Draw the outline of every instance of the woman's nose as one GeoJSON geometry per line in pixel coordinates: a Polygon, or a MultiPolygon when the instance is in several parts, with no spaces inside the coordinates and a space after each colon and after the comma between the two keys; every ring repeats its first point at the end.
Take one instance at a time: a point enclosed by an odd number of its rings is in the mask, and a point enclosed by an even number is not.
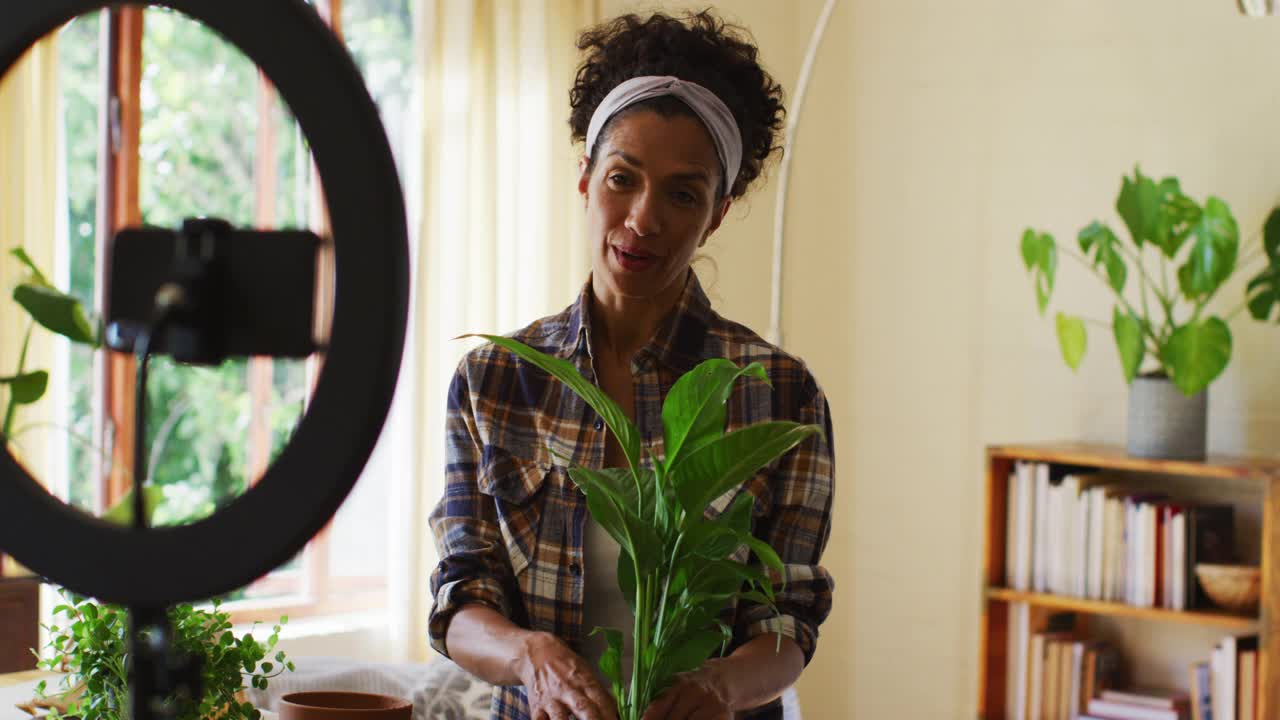
{"type": "Polygon", "coordinates": [[[645,236],[657,234],[661,231],[660,210],[657,199],[653,193],[646,191],[635,195],[625,225],[638,236],[645,236]]]}

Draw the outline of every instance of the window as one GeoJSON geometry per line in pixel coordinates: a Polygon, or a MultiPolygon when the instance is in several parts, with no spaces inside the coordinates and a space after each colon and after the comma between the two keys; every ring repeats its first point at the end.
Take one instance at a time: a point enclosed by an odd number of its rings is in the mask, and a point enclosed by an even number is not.
{"type": "MultiPolygon", "coordinates": [[[[66,228],[59,282],[91,307],[100,306],[101,259],[114,229],[136,223],[175,227],[190,214],[223,217],[236,225],[264,228],[307,226],[323,220],[318,181],[296,120],[250,59],[210,29],[171,9],[127,7],[80,16],[65,27],[59,46],[65,141],[66,228]]],[[[236,360],[214,368],[188,367],[157,357],[149,379],[147,417],[150,483],[164,489],[155,524],[179,524],[201,519],[249,489],[287,442],[303,412],[316,361],[236,360]]],[[[299,556],[266,577],[227,596],[237,622],[380,607],[386,600],[386,540],[367,529],[387,526],[387,479],[372,464],[333,522],[299,556]]],[[[59,419],[68,477],[54,484],[78,507],[97,512],[117,501],[128,486],[132,424],[132,361],[64,347],[60,391],[67,414],[59,419]]],[[[349,46],[380,109],[397,159],[402,158],[413,61],[410,0],[329,1],[321,12],[338,11],[349,46]]]]}

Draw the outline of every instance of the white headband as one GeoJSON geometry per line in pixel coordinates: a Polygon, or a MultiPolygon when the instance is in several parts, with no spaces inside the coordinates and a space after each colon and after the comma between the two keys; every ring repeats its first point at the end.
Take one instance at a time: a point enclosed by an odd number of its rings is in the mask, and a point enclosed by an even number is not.
{"type": "Polygon", "coordinates": [[[740,131],[729,109],[713,92],[700,85],[671,76],[639,76],[622,82],[606,95],[593,113],[586,137],[586,151],[589,158],[600,132],[611,117],[628,106],[641,101],[657,97],[671,95],[682,101],[700,118],[712,137],[720,160],[723,177],[723,195],[728,195],[739,172],[743,152],[740,131]]]}

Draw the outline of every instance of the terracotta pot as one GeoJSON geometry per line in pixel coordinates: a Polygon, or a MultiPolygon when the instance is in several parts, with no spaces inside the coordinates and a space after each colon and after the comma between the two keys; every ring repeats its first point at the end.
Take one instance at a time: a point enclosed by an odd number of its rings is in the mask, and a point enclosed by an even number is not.
{"type": "Polygon", "coordinates": [[[411,720],[413,706],[411,702],[399,698],[383,695],[353,692],[302,692],[283,695],[277,707],[277,711],[281,720],[411,720]]]}

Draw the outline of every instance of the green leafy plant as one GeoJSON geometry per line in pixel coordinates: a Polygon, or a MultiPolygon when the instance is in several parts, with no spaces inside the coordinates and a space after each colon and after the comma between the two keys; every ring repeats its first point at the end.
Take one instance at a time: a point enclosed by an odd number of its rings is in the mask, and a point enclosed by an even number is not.
{"type": "Polygon", "coordinates": [[[55,288],[21,248],[10,250],[11,255],[27,269],[27,278],[13,290],[13,298],[27,313],[31,319],[24,337],[15,375],[0,378],[0,385],[8,388],[9,396],[3,422],[0,426],[0,443],[13,438],[13,427],[19,406],[32,404],[43,398],[48,386],[48,372],[44,370],[28,370],[26,364],[30,341],[37,324],[76,343],[96,348],[101,346],[100,321],[85,310],[78,299],[55,288]]]}
{"type": "Polygon", "coordinates": [[[666,397],[662,412],[665,457],[656,457],[645,449],[650,466],[643,466],[640,433],[630,419],[603,391],[582,377],[571,363],[544,354],[510,338],[480,335],[558,378],[599,414],[620,444],[628,467],[599,470],[571,467],[568,475],[585,494],[590,515],[621,545],[617,579],[634,617],[632,671],[629,686],[624,687],[622,675],[622,632],[616,628],[597,628],[609,641],[599,666],[609,681],[623,720],[638,720],[652,701],[681,673],[696,669],[732,638],[732,630],[717,619],[720,612],[735,598],[775,608],[773,582],[761,568],[731,559],[745,545],[763,566],[782,574],[782,562],[774,549],[751,534],[753,496],[744,492],[714,521],[703,516],[713,500],[745,482],[754,472],[820,431],[820,427],[783,421],[757,423],[725,434],[726,404],[735,381],[745,376],[768,382],[763,366],[754,362],[744,368],[722,358],[705,361],[678,379],[666,397]]]}
{"type": "MultiPolygon", "coordinates": [[[[1225,201],[1211,195],[1202,206],[1183,193],[1178,179],[1170,176],[1158,182],[1135,169],[1133,177],[1124,177],[1115,208],[1128,229],[1130,242],[1125,244],[1107,224],[1095,220],[1077,234],[1079,252],[1064,247],[1061,252],[1094,273],[1114,294],[1116,301],[1110,323],[1058,312],[1056,328],[1063,359],[1072,370],[1078,369],[1087,349],[1086,322],[1111,328],[1127,384],[1140,374],[1168,377],[1187,397],[1203,391],[1226,368],[1232,352],[1232,337],[1227,324],[1246,309],[1258,321],[1267,321],[1280,305],[1280,209],[1274,210],[1266,222],[1259,245],[1241,260],[1238,225],[1225,201]],[[1236,270],[1260,261],[1264,267],[1247,284],[1245,300],[1223,317],[1208,311],[1211,302],[1236,270]],[[1138,288],[1136,301],[1130,291],[1135,270],[1138,288]],[[1147,259],[1155,256],[1155,270],[1149,270],[1147,259]]],[[[1027,228],[1021,238],[1021,256],[1034,284],[1038,309],[1044,315],[1053,292],[1060,249],[1051,234],[1027,228]]]]}
{"type": "MultiPolygon", "coordinates": [[[[269,680],[295,668],[284,652],[275,650],[279,634],[288,617],[282,617],[265,643],[257,641],[251,632],[237,638],[229,617],[215,600],[211,611],[183,603],[168,610],[175,649],[200,658],[203,695],[199,698],[180,696],[165,699],[180,720],[257,720],[261,714],[238,694],[247,686],[266,690],[269,680]]],[[[50,625],[46,657],[40,659],[39,668],[66,673],[60,686],[67,699],[64,710],[54,709],[49,718],[77,717],[81,720],[126,720],[129,661],[127,650],[129,619],[124,608],[75,598],[63,591],[64,604],[55,607],[53,615],[65,618],[67,626],[50,625]]],[[[46,698],[47,684],[41,681],[36,692],[46,698]]]]}

